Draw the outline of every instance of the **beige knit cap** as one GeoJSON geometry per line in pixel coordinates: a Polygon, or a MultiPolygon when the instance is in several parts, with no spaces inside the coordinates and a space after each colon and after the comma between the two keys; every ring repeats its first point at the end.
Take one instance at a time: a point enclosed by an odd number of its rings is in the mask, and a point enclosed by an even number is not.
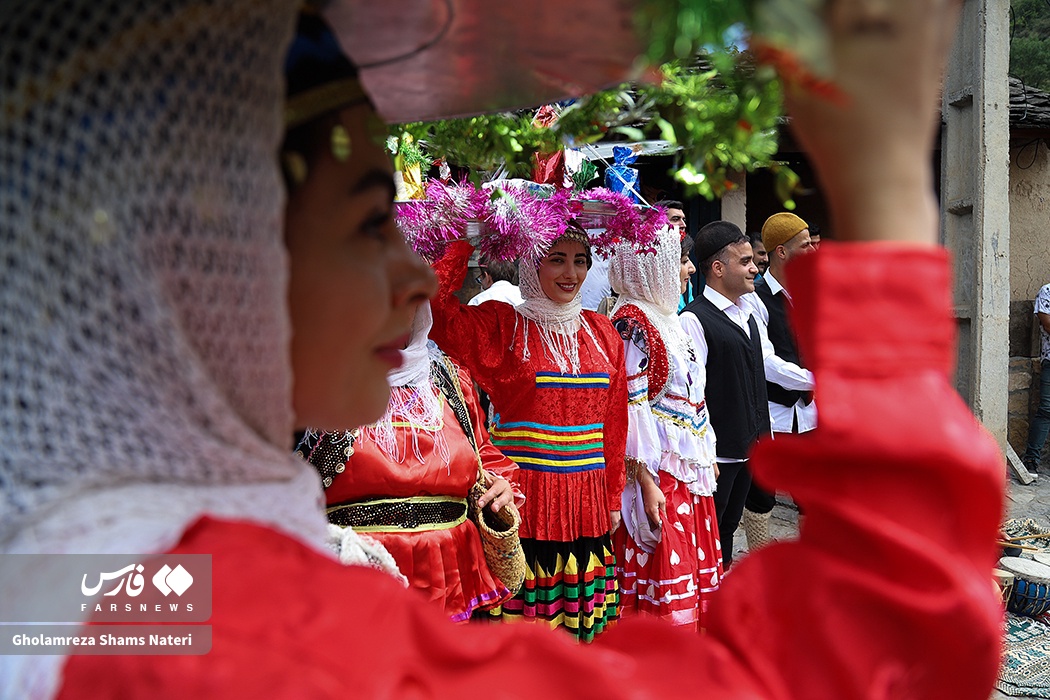
{"type": "Polygon", "coordinates": [[[808,228],[808,224],[802,219],[796,215],[788,212],[780,212],[769,217],[762,226],[762,239],[764,248],[771,253],[778,246],[786,243],[803,230],[808,228]]]}

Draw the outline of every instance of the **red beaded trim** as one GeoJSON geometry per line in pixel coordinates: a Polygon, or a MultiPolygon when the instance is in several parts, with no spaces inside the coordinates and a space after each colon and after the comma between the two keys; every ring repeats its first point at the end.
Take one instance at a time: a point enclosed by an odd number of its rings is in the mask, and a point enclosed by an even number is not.
{"type": "Polygon", "coordinates": [[[650,401],[656,400],[660,395],[669,380],[669,359],[665,345],[659,333],[642,310],[632,305],[624,305],[612,318],[613,323],[624,317],[633,325],[638,327],[645,333],[648,350],[648,365],[646,371],[648,378],[648,397],[650,401]]]}

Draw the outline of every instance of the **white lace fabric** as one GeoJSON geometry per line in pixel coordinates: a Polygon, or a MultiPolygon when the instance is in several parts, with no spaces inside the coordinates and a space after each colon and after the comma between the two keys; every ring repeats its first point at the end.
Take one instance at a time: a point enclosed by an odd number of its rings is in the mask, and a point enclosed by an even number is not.
{"type": "MultiPolygon", "coordinates": [[[[535,322],[538,327],[544,351],[548,358],[553,361],[562,373],[580,374],[578,332],[582,329],[590,336],[601,353],[605,355],[604,347],[582,313],[582,284],[578,286],[576,296],[568,303],[555,302],[546,295],[539,282],[538,269],[543,257],[524,256],[519,263],[519,288],[525,301],[514,308],[519,315],[535,322]]],[[[529,360],[528,340],[529,324],[523,326],[525,355],[524,360],[529,360]]]]}
{"type": "Polygon", "coordinates": [[[361,439],[373,442],[392,462],[403,463],[410,449],[418,462],[426,461],[419,444],[419,431],[423,430],[431,434],[436,452],[442,460],[444,468],[449,469],[450,455],[443,429],[444,406],[440,394],[431,377],[431,362],[442,362],[441,351],[427,338],[434,323],[429,300],[419,306],[414,319],[409,344],[402,352],[403,365],[387,374],[392,389],[386,412],[378,421],[361,429],[361,439]]]}
{"type": "MultiPolygon", "coordinates": [[[[287,265],[281,230],[284,198],[274,157],[282,134],[283,62],[299,3],[285,0],[233,0],[222,2],[119,0],[15,0],[0,4],[0,446],[0,552],[152,552],[171,547],[191,521],[206,513],[270,524],[322,550],[326,530],[318,481],[310,466],[292,457],[290,330],[286,306],[287,265]]],[[[61,656],[0,658],[5,693],[13,697],[46,697],[55,691],[61,656]]]]}
{"type": "Polygon", "coordinates": [[[619,244],[610,260],[608,274],[611,287],[619,296],[612,315],[629,304],[638,307],[659,332],[670,353],[687,353],[692,343],[681,327],[677,314],[681,291],[680,267],[681,263],[681,243],[678,231],[668,227],[661,230],[652,246],[639,250],[632,244],[619,244]]]}

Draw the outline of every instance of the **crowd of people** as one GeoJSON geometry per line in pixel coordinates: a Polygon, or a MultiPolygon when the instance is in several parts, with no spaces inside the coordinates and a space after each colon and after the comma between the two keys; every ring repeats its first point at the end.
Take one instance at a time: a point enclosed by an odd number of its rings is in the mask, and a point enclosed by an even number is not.
{"type": "Polygon", "coordinates": [[[842,2],[826,19],[834,78],[846,102],[788,86],[788,106],[832,204],[837,239],[816,256],[804,220],[778,213],[762,229],[770,265],[756,294],[754,250],[746,235],[728,221],[707,224],[692,241],[671,225],[646,249],[618,248],[607,260],[615,300],[608,317],[582,308],[581,287],[593,260],[588,232],[573,222],[543,253],[520,259],[520,304],[458,301],[472,247],[457,241],[432,268],[411,251],[393,222],[393,168],[375,133],[376,112],[322,19],[302,14],[287,57],[283,50],[298,9],[276,0],[202,9],[188,0],[141,8],[171,41],[131,42],[122,21],[91,22],[60,51],[36,39],[37,16],[4,8],[0,43],[19,46],[0,123],[3,359],[0,541],[5,553],[208,553],[213,560],[212,646],[208,655],[25,655],[0,658],[5,693],[12,697],[373,697],[516,696],[841,698],[988,697],[998,663],[1000,602],[991,580],[1002,495],[1002,457],[950,386],[953,340],[948,261],[936,245],[936,213],[926,152],[933,137],[937,91],[957,8],[947,0],[889,0],[870,19],[868,3],[842,2]],[[489,568],[469,512],[475,483],[481,509],[519,511],[524,581],[500,581],[489,568]],[[771,545],[732,566],[733,530],[748,511],[760,520],[776,491],[790,492],[807,516],[798,540],[771,545]],[[706,285],[678,315],[691,270],[690,244],[706,285]],[[491,431],[473,396],[475,383],[492,401],[491,431]],[[64,74],[66,90],[40,91],[36,77],[64,74]],[[475,619],[534,619],[546,624],[455,624],[475,619]]]}

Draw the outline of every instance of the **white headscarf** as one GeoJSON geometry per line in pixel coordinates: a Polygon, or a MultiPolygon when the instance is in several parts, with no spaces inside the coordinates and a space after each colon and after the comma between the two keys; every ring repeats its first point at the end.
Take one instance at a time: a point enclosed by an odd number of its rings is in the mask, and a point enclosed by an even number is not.
{"type": "Polygon", "coordinates": [[[374,441],[381,451],[394,461],[400,463],[406,454],[400,442],[411,440],[413,452],[417,460],[425,463],[425,457],[418,447],[418,429],[425,429],[432,433],[436,449],[447,469],[450,462],[450,454],[442,430],[443,405],[438,390],[433,384],[431,372],[432,362],[441,358],[440,350],[428,338],[433,322],[431,307],[428,300],[419,306],[414,319],[409,345],[402,352],[404,360],[402,366],[388,373],[388,381],[392,389],[391,398],[384,416],[377,422],[362,429],[362,439],[374,441]],[[409,426],[401,429],[394,427],[395,418],[409,426]]]}
{"type": "MultiPolygon", "coordinates": [[[[547,253],[540,257],[524,256],[519,263],[519,288],[525,301],[515,308],[518,314],[535,322],[539,326],[541,339],[546,356],[554,362],[562,373],[580,374],[578,332],[582,329],[590,336],[601,353],[605,356],[604,347],[582,314],[582,284],[578,286],[576,295],[569,303],[561,303],[551,300],[542,289],[539,280],[538,270],[547,253]]],[[[524,324],[525,342],[523,359],[528,360],[530,356],[528,345],[528,324],[524,324]]]]}
{"type": "Polygon", "coordinates": [[[690,346],[690,341],[680,324],[677,313],[681,292],[681,239],[677,230],[669,227],[661,230],[656,240],[650,247],[639,249],[632,244],[620,244],[615,250],[609,266],[609,278],[612,289],[620,295],[612,315],[629,304],[640,309],[656,329],[670,352],[685,352],[690,346]]]}
{"type": "MultiPolygon", "coordinates": [[[[6,54],[0,104],[0,470],[0,552],[152,553],[173,547],[188,524],[204,513],[266,523],[321,549],[326,530],[317,476],[310,466],[290,455],[293,431],[286,257],[282,239],[284,196],[274,158],[282,135],[283,63],[300,3],[287,0],[234,0],[217,4],[180,0],[81,0],[52,4],[29,1],[0,3],[0,43],[6,54]]],[[[56,689],[60,655],[0,658],[6,690],[20,697],[46,697],[56,689]]]]}

